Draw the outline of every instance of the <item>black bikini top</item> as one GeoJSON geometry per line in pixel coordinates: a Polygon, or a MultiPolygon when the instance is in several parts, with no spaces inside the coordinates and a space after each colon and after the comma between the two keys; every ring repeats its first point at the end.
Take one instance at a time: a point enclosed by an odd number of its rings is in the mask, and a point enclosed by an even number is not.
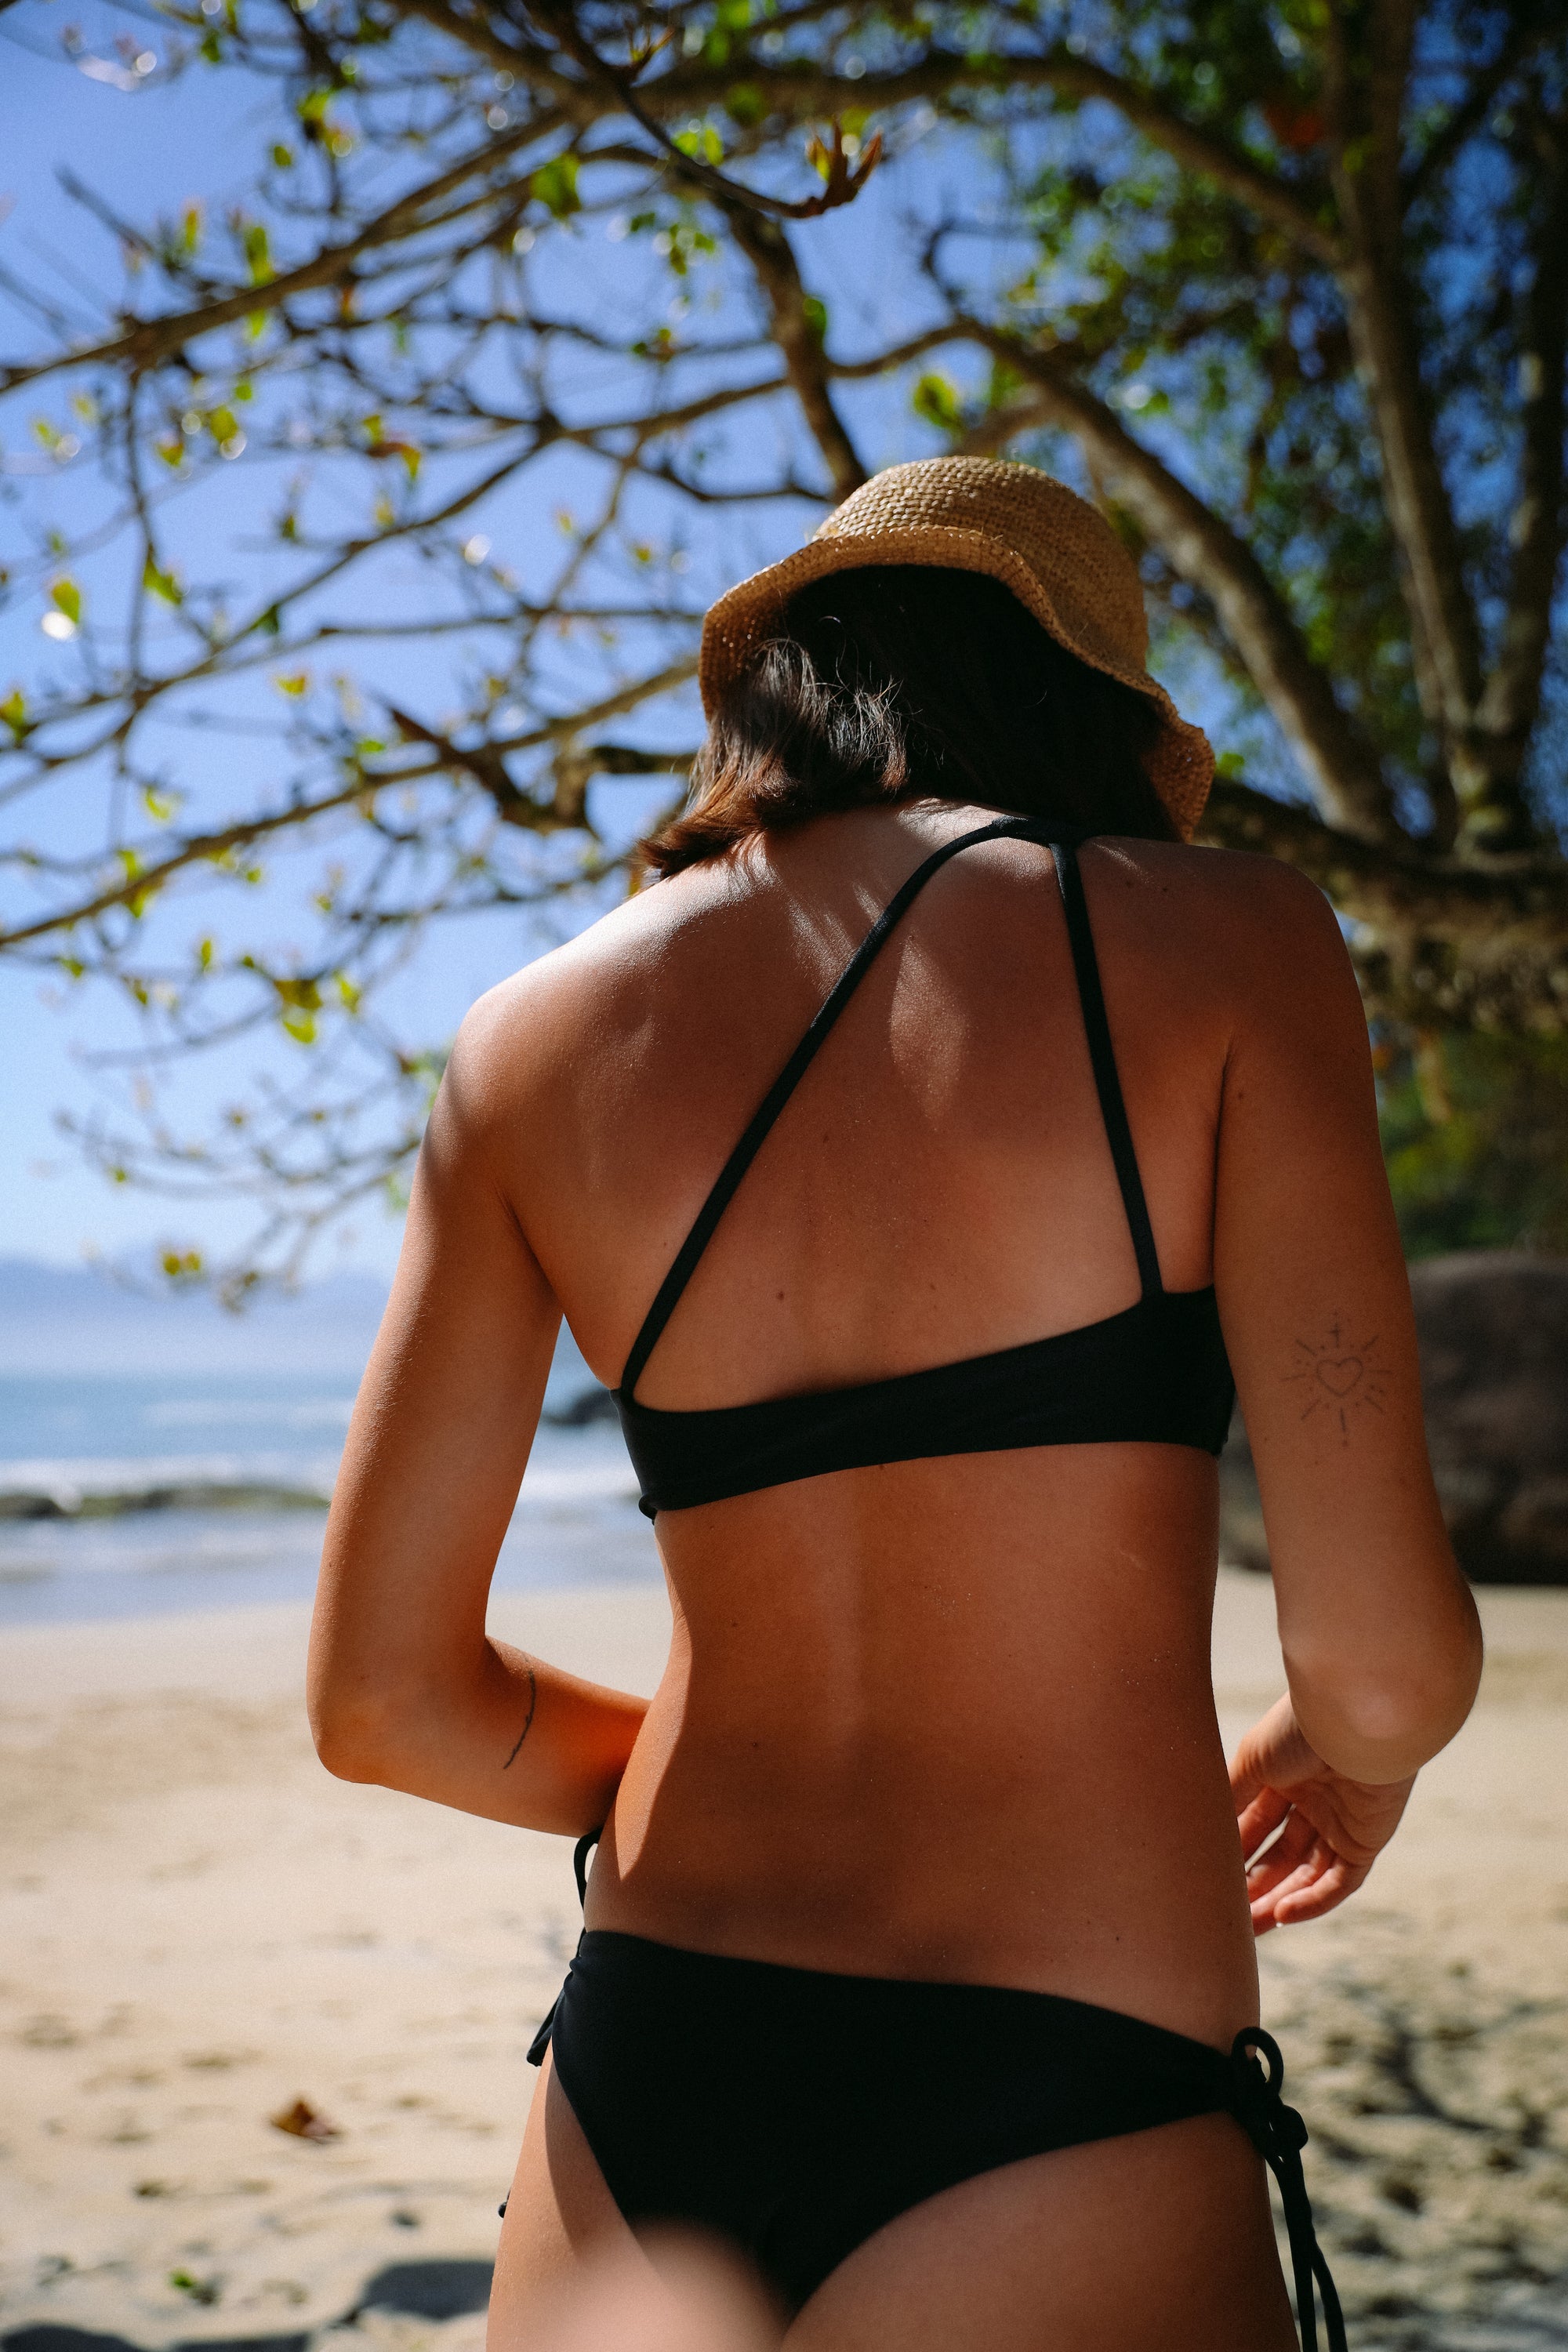
{"type": "Polygon", "coordinates": [[[1065,1444],[1155,1442],[1220,1453],[1228,1431],[1235,1392],[1213,1291],[1165,1292],[1118,1076],[1076,852],[1023,818],[1004,818],[947,843],[927,858],[898,891],[856,951],[736,1145],[665,1278],[629,1354],[615,1400],[647,1517],[837,1470],[924,1458],[1065,1444]],[[1095,1083],[1142,1280],[1136,1305],[1094,1324],[974,1358],[853,1386],[712,1409],[668,1412],[637,1402],[635,1386],[724,1212],[765,1138],[887,940],[931,877],[960,851],[995,838],[1030,839],[1050,849],[1059,886],[1095,1083]]]}

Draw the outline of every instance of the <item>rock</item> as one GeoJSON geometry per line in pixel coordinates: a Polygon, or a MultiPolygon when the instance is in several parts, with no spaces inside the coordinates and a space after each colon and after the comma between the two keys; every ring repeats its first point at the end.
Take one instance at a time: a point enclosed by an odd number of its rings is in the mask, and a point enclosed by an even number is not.
{"type": "MultiPolygon", "coordinates": [[[[1510,1252],[1467,1252],[1420,1263],[1411,1268],[1429,1445],[1439,1496],[1454,1549],[1468,1577],[1479,1582],[1568,1586],[1568,1260],[1510,1252]]],[[[1221,1557],[1237,1565],[1267,1571],[1268,1552],[1252,1462],[1238,1415],[1221,1465],[1221,1557]]]]}
{"type": "Polygon", "coordinates": [[[326,1510],[330,1504],[330,1494],[271,1482],[191,1481],[119,1488],[80,1488],[61,1483],[47,1487],[0,1488],[0,1522],[116,1517],[136,1513],[171,1511],[269,1511],[286,1509],[326,1510]]]}

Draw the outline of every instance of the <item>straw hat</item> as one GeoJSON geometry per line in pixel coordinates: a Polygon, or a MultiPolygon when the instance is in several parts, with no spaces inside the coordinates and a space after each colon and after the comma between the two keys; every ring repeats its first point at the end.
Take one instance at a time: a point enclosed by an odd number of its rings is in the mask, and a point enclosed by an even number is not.
{"type": "Polygon", "coordinates": [[[1149,697],[1162,716],[1163,730],[1144,758],[1151,780],[1184,840],[1192,836],[1213,780],[1213,752],[1204,733],[1181,719],[1169,697],[1146,671],[1147,622],[1136,567],[1100,513],[1064,485],[1033,467],[981,457],[949,457],[894,466],[874,476],[831,515],[807,546],[727,592],[706,614],[699,677],[705,708],[710,715],[721,694],[742,675],[781,625],[788,600],[805,584],[841,570],[878,565],[942,566],[987,574],[1003,582],[1058,643],[1091,667],[1149,697]]]}

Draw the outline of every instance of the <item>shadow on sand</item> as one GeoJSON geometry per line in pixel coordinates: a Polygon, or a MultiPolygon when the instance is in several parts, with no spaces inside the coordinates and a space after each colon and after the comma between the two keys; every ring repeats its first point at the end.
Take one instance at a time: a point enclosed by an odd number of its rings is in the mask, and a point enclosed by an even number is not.
{"type": "MultiPolygon", "coordinates": [[[[492,2265],[484,2260],[454,2258],[393,2263],[371,2276],[353,2307],[331,2325],[349,2326],[363,2313],[378,2310],[438,2322],[485,2310],[489,2300],[492,2265]]],[[[37,2323],[18,2327],[0,2336],[0,2352],[146,2352],[146,2347],[121,2336],[61,2325],[37,2323]]],[[[165,2352],[305,2352],[321,2328],[299,2333],[182,2338],[167,2347],[165,2352]]]]}

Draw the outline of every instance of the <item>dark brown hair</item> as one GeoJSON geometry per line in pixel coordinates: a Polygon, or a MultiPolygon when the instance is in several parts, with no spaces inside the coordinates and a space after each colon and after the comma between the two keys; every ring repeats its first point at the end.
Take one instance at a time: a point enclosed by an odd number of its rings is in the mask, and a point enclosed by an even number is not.
{"type": "Polygon", "coordinates": [[[1000,581],[968,572],[906,565],[849,569],[808,585],[789,603],[781,632],[720,704],[692,772],[692,801],[641,845],[649,865],[664,875],[724,853],[759,831],[789,827],[830,812],[928,798],[969,802],[1061,824],[1071,834],[1106,833],[1171,841],[1180,838],[1142,764],[1162,723],[1151,700],[1062,649],[1000,581]]]}

